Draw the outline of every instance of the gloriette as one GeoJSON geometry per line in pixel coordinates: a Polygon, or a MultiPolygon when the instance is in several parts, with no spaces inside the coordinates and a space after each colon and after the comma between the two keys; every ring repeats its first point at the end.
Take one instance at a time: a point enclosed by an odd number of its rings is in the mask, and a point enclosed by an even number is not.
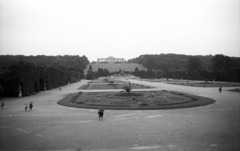
{"type": "Polygon", "coordinates": [[[124,58],[116,58],[112,56],[110,56],[106,58],[99,58],[97,59],[97,63],[111,63],[120,62],[124,62],[124,58]]]}

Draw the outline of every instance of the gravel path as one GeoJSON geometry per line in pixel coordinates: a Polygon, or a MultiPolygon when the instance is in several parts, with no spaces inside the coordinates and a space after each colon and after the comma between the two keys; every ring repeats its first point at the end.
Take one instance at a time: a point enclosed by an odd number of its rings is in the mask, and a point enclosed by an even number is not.
{"type": "Polygon", "coordinates": [[[240,149],[240,100],[240,93],[236,92],[226,91],[231,88],[224,87],[222,93],[219,93],[217,88],[199,88],[158,83],[134,80],[130,80],[131,82],[156,87],[155,90],[170,90],[193,94],[214,99],[216,103],[210,105],[192,108],[168,110],[148,110],[142,111],[120,110],[106,110],[102,121],[98,121],[97,110],[66,107],[58,105],[57,102],[69,93],[79,92],[78,88],[87,83],[87,81],[83,81],[62,87],[62,91],[55,89],[38,93],[32,96],[20,98],[9,98],[5,100],[5,106],[4,110],[0,110],[0,150],[101,150],[114,150],[118,151],[125,150],[134,151],[138,150],[169,151],[230,151],[228,150],[236,151],[240,149]],[[32,111],[24,111],[24,103],[33,102],[34,106],[32,111]]]}

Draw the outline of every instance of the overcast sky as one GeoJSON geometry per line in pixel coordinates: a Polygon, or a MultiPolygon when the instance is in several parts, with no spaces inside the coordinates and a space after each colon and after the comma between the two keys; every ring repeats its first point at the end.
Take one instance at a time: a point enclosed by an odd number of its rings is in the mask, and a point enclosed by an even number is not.
{"type": "Polygon", "coordinates": [[[18,54],[29,55],[86,55],[90,61],[111,56],[128,59],[136,57],[142,54],[149,54],[172,53],[192,55],[210,55],[221,54],[240,57],[240,4],[239,0],[1,0],[1,19],[0,30],[1,34],[0,47],[0,54],[10,54],[14,55],[18,54]]]}

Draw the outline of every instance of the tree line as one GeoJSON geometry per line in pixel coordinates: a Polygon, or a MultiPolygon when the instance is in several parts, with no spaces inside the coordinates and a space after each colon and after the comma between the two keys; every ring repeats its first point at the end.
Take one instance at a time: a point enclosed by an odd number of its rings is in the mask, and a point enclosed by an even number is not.
{"type": "Polygon", "coordinates": [[[84,70],[89,63],[89,62],[86,56],[67,56],[69,55],[61,56],[24,56],[20,55],[16,56],[8,55],[0,56],[0,96],[17,96],[21,92],[23,96],[30,95],[34,93],[37,93],[42,90],[46,90],[54,88],[70,83],[75,82],[83,78],[84,78],[84,70]]]}
{"type": "Polygon", "coordinates": [[[192,56],[188,55],[170,54],[161,54],[157,55],[140,55],[139,57],[128,60],[128,62],[133,63],[138,63],[142,65],[147,68],[147,71],[140,71],[136,68],[133,74],[142,78],[170,78],[185,79],[198,80],[202,80],[231,81],[240,82],[240,58],[236,57],[231,57],[220,54],[214,56],[210,55],[204,56],[192,56]]]}
{"type": "Polygon", "coordinates": [[[49,56],[41,55],[33,56],[13,55],[3,55],[1,56],[0,57],[0,66],[9,66],[14,64],[18,64],[20,62],[32,63],[34,65],[40,67],[55,68],[55,69],[71,71],[75,71],[80,73],[83,78],[84,70],[89,63],[89,61],[87,57],[83,55],[83,56],[74,55],[54,56],[49,56]]]}

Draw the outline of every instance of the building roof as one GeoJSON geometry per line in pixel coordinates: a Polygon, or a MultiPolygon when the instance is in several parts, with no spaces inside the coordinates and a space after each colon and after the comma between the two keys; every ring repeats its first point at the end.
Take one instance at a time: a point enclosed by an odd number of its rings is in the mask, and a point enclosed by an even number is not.
{"type": "Polygon", "coordinates": [[[115,57],[111,56],[110,56],[105,59],[114,59],[112,60],[117,59],[115,57]]]}

